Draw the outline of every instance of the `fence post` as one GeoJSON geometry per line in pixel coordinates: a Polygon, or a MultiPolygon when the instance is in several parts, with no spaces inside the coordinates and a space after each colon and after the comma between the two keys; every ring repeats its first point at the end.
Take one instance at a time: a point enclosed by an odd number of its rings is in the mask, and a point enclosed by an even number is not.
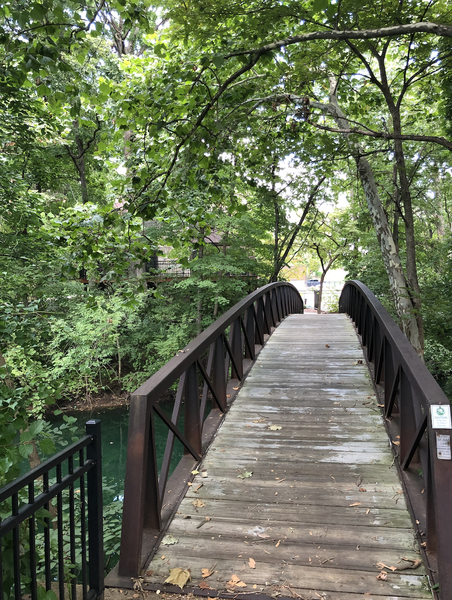
{"type": "Polygon", "coordinates": [[[88,502],[88,539],[89,561],[89,585],[91,590],[95,590],[98,598],[102,598],[104,591],[104,560],[103,537],[103,505],[102,482],[101,425],[100,419],[86,421],[86,433],[93,438],[91,443],[87,447],[87,460],[94,460],[94,467],[87,472],[88,502]]]}

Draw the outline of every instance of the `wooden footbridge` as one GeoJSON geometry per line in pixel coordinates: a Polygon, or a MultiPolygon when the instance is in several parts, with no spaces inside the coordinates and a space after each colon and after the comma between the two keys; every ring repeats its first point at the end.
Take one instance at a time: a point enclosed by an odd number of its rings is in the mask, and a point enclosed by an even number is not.
{"type": "Polygon", "coordinates": [[[452,521],[451,517],[452,465],[450,452],[449,403],[394,322],[371,292],[357,281],[346,284],[340,302],[342,315],[304,315],[301,297],[291,284],[269,284],[244,299],[183,350],[132,395],[120,563],[107,579],[107,586],[179,592],[241,600],[256,597],[338,600],[426,599],[439,594],[442,600],[452,599],[452,521]],[[169,430],[163,464],[157,464],[153,421],[162,418],[169,430]],[[172,415],[166,414],[158,401],[173,385],[178,385],[172,415]],[[170,469],[176,438],[184,446],[184,455],[170,477],[170,469]]]}

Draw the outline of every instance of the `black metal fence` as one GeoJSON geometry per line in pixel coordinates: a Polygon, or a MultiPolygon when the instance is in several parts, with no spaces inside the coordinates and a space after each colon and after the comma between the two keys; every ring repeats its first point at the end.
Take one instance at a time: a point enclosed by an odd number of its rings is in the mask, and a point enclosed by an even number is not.
{"type": "Polygon", "coordinates": [[[345,284],[339,303],[340,311],[350,314],[361,337],[375,386],[382,400],[382,407],[389,435],[394,451],[420,545],[426,561],[433,587],[439,590],[441,600],[452,600],[452,472],[450,406],[449,401],[396,323],[369,289],[360,282],[350,281],[345,284]]]}
{"type": "Polygon", "coordinates": [[[0,509],[3,516],[8,515],[0,521],[0,589],[3,599],[20,600],[26,595],[30,595],[31,600],[37,600],[46,596],[45,592],[53,590],[61,600],[65,600],[65,586],[70,600],[92,600],[103,595],[104,581],[102,476],[101,469],[101,437],[100,420],[91,420],[86,423],[86,436],[74,443],[0,490],[0,509]]]}
{"type": "Polygon", "coordinates": [[[120,558],[118,569],[110,573],[107,580],[108,585],[130,585],[130,579],[137,576],[158,544],[193,476],[191,472],[201,459],[224,415],[235,396],[242,380],[253,364],[258,353],[273,330],[288,314],[303,312],[303,302],[295,287],[285,281],[264,286],[238,303],[202,333],[132,394],[130,401],[130,414],[120,558]],[[158,416],[169,429],[160,475],[158,469],[154,421],[158,416]],[[178,384],[172,415],[168,416],[158,401],[174,384],[178,384]],[[171,460],[176,438],[183,445],[184,455],[169,479],[171,460]]]}

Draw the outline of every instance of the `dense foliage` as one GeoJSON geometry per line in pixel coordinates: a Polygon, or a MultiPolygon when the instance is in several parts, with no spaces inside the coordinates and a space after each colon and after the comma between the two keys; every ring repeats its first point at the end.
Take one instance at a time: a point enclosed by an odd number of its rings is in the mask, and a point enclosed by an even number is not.
{"type": "Polygon", "coordinates": [[[392,313],[439,381],[452,395],[452,200],[450,123],[452,100],[451,66],[452,6],[450,2],[326,0],[243,1],[115,0],[110,1],[10,0],[0,6],[0,343],[0,484],[17,477],[23,459],[33,462],[55,450],[56,437],[37,424],[47,406],[64,399],[91,402],[98,394],[132,391],[226,309],[257,286],[288,274],[287,266],[303,263],[321,277],[338,265],[373,289],[392,313]],[[159,270],[158,258],[175,263],[159,270]]]}

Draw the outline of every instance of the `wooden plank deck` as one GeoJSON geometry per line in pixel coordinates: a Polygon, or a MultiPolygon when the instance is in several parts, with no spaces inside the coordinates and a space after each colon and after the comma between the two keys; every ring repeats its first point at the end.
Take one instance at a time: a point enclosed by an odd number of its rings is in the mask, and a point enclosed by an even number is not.
{"type": "Polygon", "coordinates": [[[172,568],[180,567],[191,571],[191,585],[209,585],[212,589],[260,593],[308,599],[343,600],[424,599],[431,598],[423,565],[416,570],[388,571],[387,581],[376,579],[380,572],[377,563],[398,567],[405,563],[401,558],[418,559],[414,535],[373,388],[353,326],[344,315],[292,315],[280,325],[262,351],[199,470],[207,469],[207,478],[197,475],[168,531],[179,541],[169,546],[162,545],[146,571],[145,581],[162,584],[172,568]],[[246,587],[228,585],[235,575],[246,587]],[[212,568],[213,574],[203,580],[201,570],[212,568]],[[194,507],[194,501],[202,501],[203,507],[194,507]],[[239,478],[246,472],[252,472],[251,477],[239,478]],[[255,568],[250,567],[250,558],[255,561],[255,568]]]}

